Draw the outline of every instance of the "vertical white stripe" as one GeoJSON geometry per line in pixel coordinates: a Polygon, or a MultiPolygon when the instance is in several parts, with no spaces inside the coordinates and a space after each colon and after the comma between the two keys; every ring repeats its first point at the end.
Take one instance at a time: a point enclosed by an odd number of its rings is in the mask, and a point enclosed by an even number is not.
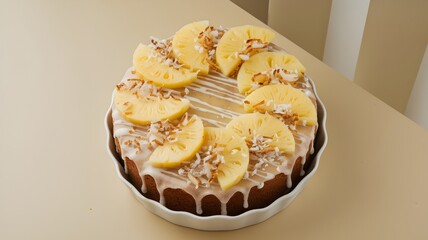
{"type": "Polygon", "coordinates": [[[428,45],[427,45],[424,56],[419,69],[417,77],[415,82],[408,102],[407,107],[405,114],[414,121],[421,125],[423,127],[428,130],[428,45]]]}
{"type": "Polygon", "coordinates": [[[337,71],[341,73],[349,79],[353,81],[355,72],[365,25],[366,20],[370,3],[370,0],[333,0],[332,5],[324,53],[323,61],[337,71]]]}

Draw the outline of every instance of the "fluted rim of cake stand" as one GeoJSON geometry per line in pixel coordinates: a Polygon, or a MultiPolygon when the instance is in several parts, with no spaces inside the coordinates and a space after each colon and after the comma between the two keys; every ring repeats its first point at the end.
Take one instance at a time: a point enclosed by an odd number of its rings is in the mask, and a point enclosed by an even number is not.
{"type": "Polygon", "coordinates": [[[309,180],[315,173],[319,166],[320,158],[326,147],[328,140],[326,125],[327,112],[324,105],[318,96],[314,82],[308,77],[311,84],[317,101],[318,121],[319,124],[315,140],[313,158],[309,171],[295,187],[292,191],[279,198],[265,208],[253,209],[236,216],[215,215],[211,216],[199,216],[188,212],[180,211],[174,211],[167,208],[158,202],[145,197],[126,179],[125,172],[115,152],[114,143],[111,126],[111,114],[113,99],[104,118],[105,127],[107,135],[107,150],[115,166],[116,171],[119,177],[125,185],[131,189],[135,196],[144,206],[149,211],[175,224],[182,226],[200,230],[213,231],[222,231],[239,229],[262,222],[266,220],[279,212],[289,205],[294,199],[303,189],[309,180]]]}

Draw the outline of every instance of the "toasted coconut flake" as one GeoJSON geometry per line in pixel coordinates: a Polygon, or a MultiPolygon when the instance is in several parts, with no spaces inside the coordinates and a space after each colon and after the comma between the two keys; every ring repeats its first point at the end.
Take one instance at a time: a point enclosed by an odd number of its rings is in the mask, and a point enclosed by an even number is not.
{"type": "Polygon", "coordinates": [[[217,175],[217,170],[220,164],[225,163],[224,157],[222,154],[224,150],[224,146],[216,144],[208,146],[203,146],[195,156],[194,162],[184,164],[178,171],[179,175],[183,176],[187,176],[189,182],[194,184],[197,189],[200,186],[209,187],[212,182],[216,179],[217,175]]]}
{"type": "Polygon", "coordinates": [[[253,75],[252,80],[253,82],[263,86],[264,85],[269,85],[271,81],[271,80],[270,76],[262,72],[260,73],[256,73],[258,74],[253,75]]]}
{"type": "Polygon", "coordinates": [[[281,68],[273,68],[268,71],[265,71],[254,74],[252,78],[252,89],[250,90],[254,90],[262,86],[272,84],[280,84],[280,83],[293,86],[294,87],[300,86],[304,88],[308,88],[308,86],[304,86],[305,82],[299,78],[299,73],[297,69],[289,70],[281,68]]]}
{"type": "MultiPolygon", "coordinates": [[[[255,54],[264,51],[266,51],[269,44],[269,43],[262,42],[260,39],[247,39],[245,43],[245,46],[243,51],[235,53],[235,57],[239,57],[241,60],[245,61],[249,60],[250,57],[255,54]]],[[[240,66],[239,64],[238,69],[240,66]]]]}
{"type": "Polygon", "coordinates": [[[178,69],[182,67],[183,66],[174,55],[173,51],[172,50],[172,40],[171,38],[167,39],[162,39],[162,40],[152,37],[151,38],[151,42],[149,46],[156,51],[154,56],[149,56],[149,58],[156,58],[159,63],[178,69]]]}
{"type": "MultiPolygon", "coordinates": [[[[141,79],[133,79],[131,78],[126,81],[121,83],[116,86],[118,90],[125,90],[129,91],[138,98],[144,98],[147,100],[153,100],[157,101],[163,99],[167,99],[172,98],[176,100],[180,100],[181,94],[183,94],[178,91],[173,90],[155,86],[149,81],[145,81],[141,79]]],[[[124,103],[125,105],[129,103],[124,103]]]]}
{"type": "Polygon", "coordinates": [[[273,112],[273,113],[278,114],[283,114],[281,115],[287,114],[291,114],[292,112],[291,113],[291,108],[292,104],[291,103],[289,104],[283,103],[285,104],[280,104],[274,105],[273,112]]]}
{"type": "Polygon", "coordinates": [[[171,143],[179,141],[179,135],[183,126],[185,126],[195,120],[194,118],[188,119],[188,114],[187,112],[180,118],[182,119],[172,121],[168,120],[161,121],[155,122],[150,124],[148,130],[147,137],[149,145],[153,148],[156,148],[157,146],[161,146],[168,142],[171,143]]]}
{"type": "Polygon", "coordinates": [[[265,101],[263,100],[253,105],[253,108],[256,108],[261,105],[265,103],[265,101]]]}
{"type": "Polygon", "coordinates": [[[247,172],[248,177],[256,175],[260,171],[264,171],[267,166],[271,165],[277,167],[281,166],[286,160],[285,154],[276,147],[272,147],[271,144],[274,141],[275,137],[255,135],[252,139],[246,139],[247,146],[249,147],[250,155],[250,166],[247,172]]]}
{"type": "Polygon", "coordinates": [[[190,181],[190,182],[194,184],[196,189],[199,187],[199,180],[196,178],[190,173],[188,173],[187,176],[190,181]]]}
{"type": "Polygon", "coordinates": [[[120,89],[126,85],[124,83],[120,83],[116,85],[116,87],[118,90],[122,90],[120,89]]]}
{"type": "Polygon", "coordinates": [[[201,53],[205,51],[209,54],[208,55],[207,61],[211,68],[215,69],[219,69],[216,63],[215,62],[215,54],[218,42],[222,37],[224,35],[225,31],[224,29],[216,28],[213,26],[207,26],[203,31],[199,33],[198,37],[195,40],[195,49],[201,53]]]}
{"type": "Polygon", "coordinates": [[[296,130],[295,126],[296,127],[300,120],[298,114],[292,112],[291,108],[292,104],[274,104],[273,109],[271,110],[266,109],[266,106],[270,106],[272,103],[268,102],[265,106],[264,104],[263,106],[264,102],[260,102],[252,106],[256,109],[256,110],[262,113],[267,113],[279,119],[289,126],[292,131],[296,130]]]}
{"type": "Polygon", "coordinates": [[[240,59],[241,57],[241,60],[245,61],[249,60],[250,56],[247,54],[239,54],[240,55],[238,55],[240,59]]]}

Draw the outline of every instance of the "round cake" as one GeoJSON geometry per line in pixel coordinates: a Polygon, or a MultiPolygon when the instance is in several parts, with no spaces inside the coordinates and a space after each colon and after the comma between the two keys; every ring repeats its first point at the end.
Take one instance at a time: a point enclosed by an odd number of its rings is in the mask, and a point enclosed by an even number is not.
{"type": "Polygon", "coordinates": [[[312,84],[305,75],[305,67],[294,57],[271,43],[275,33],[268,29],[247,25],[226,29],[209,25],[207,21],[189,23],[180,29],[169,39],[152,39],[148,45],[140,44],[134,52],[133,64],[116,88],[113,95],[112,120],[116,150],[121,156],[128,179],[145,197],[156,201],[172,210],[189,212],[201,216],[224,215],[235,216],[250,210],[265,207],[289,192],[304,177],[310,161],[317,129],[317,103],[312,84]]]}

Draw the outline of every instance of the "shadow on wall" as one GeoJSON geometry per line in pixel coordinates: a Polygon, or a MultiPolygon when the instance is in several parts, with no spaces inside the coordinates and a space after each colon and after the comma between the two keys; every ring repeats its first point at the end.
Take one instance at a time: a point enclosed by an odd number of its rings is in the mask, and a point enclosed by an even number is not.
{"type": "Polygon", "coordinates": [[[230,0],[234,3],[258,19],[266,24],[268,23],[269,2],[269,0],[230,0]]]}

